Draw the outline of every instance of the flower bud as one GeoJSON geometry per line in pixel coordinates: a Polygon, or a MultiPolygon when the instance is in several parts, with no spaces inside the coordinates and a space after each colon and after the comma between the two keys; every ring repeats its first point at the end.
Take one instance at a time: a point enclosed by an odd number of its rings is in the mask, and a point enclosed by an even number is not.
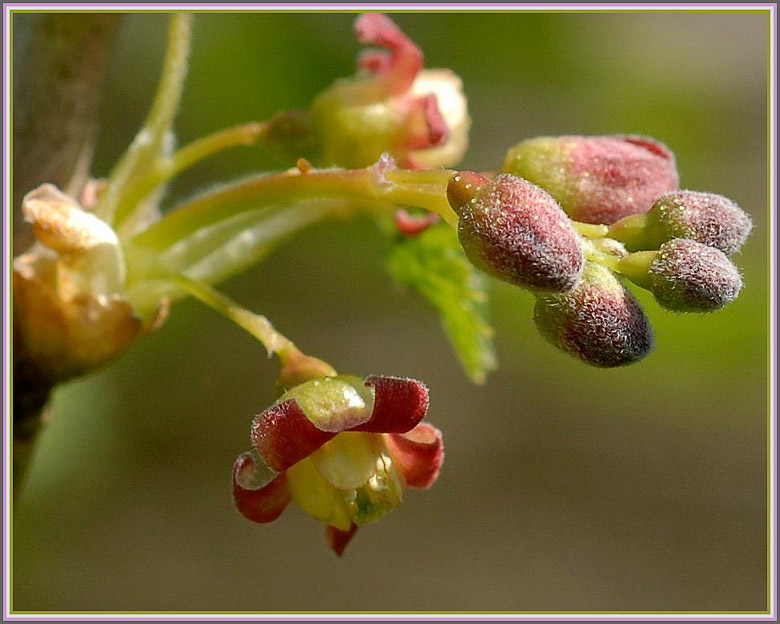
{"type": "Polygon", "coordinates": [[[564,295],[538,297],[534,315],[535,324],[540,332],[551,344],[589,364],[600,367],[615,367],[632,363],[648,355],[653,347],[653,336],[651,327],[640,305],[616,277],[606,267],[589,262],[584,269],[581,281],[573,291],[564,295]]]}
{"type": "Polygon", "coordinates": [[[422,70],[423,57],[421,52],[388,17],[378,12],[360,15],[355,24],[356,33],[361,42],[385,47],[387,51],[368,50],[360,57],[361,74],[353,78],[340,80],[316,98],[310,110],[311,131],[319,152],[318,163],[323,166],[362,167],[370,165],[385,152],[391,153],[402,166],[410,168],[449,166],[461,159],[467,148],[470,121],[460,79],[448,69],[422,70]]]}
{"type": "Polygon", "coordinates": [[[661,306],[674,311],[704,312],[713,311],[723,307],[736,299],[742,287],[742,279],[738,269],[722,251],[689,239],[675,239],[663,244],[649,268],[649,287],[661,306]]]}
{"type": "Polygon", "coordinates": [[[596,224],[611,224],[628,215],[647,212],[660,195],[677,189],[679,181],[674,155],[664,144],[645,137],[618,136],[578,136],[542,137],[524,141],[509,150],[504,166],[504,171],[521,176],[542,187],[558,200],[568,215],[578,221],[596,224]]]}
{"type": "Polygon", "coordinates": [[[458,228],[459,239],[469,260],[480,269],[493,276],[521,287],[550,292],[565,292],[574,287],[580,276],[584,262],[580,239],[563,211],[554,198],[537,186],[513,175],[503,174],[491,181],[478,174],[462,172],[452,178],[447,189],[448,200],[459,217],[458,228]]]}
{"type": "Polygon", "coordinates": [[[656,201],[648,216],[648,226],[651,248],[656,248],[661,244],[672,239],[689,239],[720,250],[726,254],[734,253],[744,244],[752,228],[752,222],[749,216],[733,201],[723,196],[711,193],[683,190],[679,190],[665,195],[656,201]]]}

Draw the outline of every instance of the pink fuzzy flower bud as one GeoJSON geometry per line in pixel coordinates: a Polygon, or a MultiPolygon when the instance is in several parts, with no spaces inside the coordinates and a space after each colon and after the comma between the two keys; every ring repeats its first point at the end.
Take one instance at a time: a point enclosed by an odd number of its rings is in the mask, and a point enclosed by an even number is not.
{"type": "Polygon", "coordinates": [[[665,195],[656,201],[652,209],[648,214],[648,227],[653,233],[653,242],[659,245],[674,238],[690,239],[717,249],[726,254],[731,254],[739,250],[746,240],[752,228],[752,221],[738,204],[726,197],[712,193],[683,190],[679,190],[665,195]]]}
{"type": "Polygon", "coordinates": [[[649,268],[649,280],[650,288],[660,305],[673,311],[705,312],[717,310],[734,301],[742,288],[742,279],[738,269],[722,251],[689,239],[675,239],[663,244],[649,268]]]}
{"type": "Polygon", "coordinates": [[[535,307],[534,320],[539,331],[551,344],[589,364],[600,367],[615,367],[629,364],[639,360],[649,354],[653,347],[653,336],[651,327],[640,305],[616,277],[606,267],[589,262],[584,269],[581,281],[573,291],[565,295],[539,297],[535,307]]]}
{"type": "Polygon", "coordinates": [[[524,141],[509,150],[504,166],[504,171],[521,176],[542,187],[558,200],[568,215],[578,221],[596,224],[611,224],[628,215],[648,212],[658,197],[678,188],[679,181],[674,155],[664,144],[645,137],[619,135],[615,136],[576,136],[542,137],[524,141]]]}
{"type": "Polygon", "coordinates": [[[550,292],[564,292],[573,288],[579,279],[584,263],[584,257],[579,237],[556,200],[542,189],[527,181],[509,174],[501,174],[493,181],[472,172],[461,172],[453,177],[448,186],[447,195],[454,210],[459,216],[458,229],[459,239],[468,258],[476,266],[488,274],[521,287],[550,292]]]}

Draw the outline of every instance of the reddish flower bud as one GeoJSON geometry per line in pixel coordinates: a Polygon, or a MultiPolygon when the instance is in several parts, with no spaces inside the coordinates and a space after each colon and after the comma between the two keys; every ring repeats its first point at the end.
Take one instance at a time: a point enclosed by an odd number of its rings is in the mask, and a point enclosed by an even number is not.
{"type": "Polygon", "coordinates": [[[711,193],[685,190],[680,190],[665,195],[656,201],[652,209],[648,214],[648,227],[652,232],[651,237],[654,248],[667,241],[675,238],[690,239],[717,249],[726,254],[734,253],[744,244],[752,228],[752,222],[749,216],[733,201],[723,196],[711,193]]]}
{"type": "Polygon", "coordinates": [[[602,367],[615,367],[632,363],[648,355],[653,346],[652,330],[640,305],[616,277],[607,268],[590,262],[585,267],[580,284],[567,295],[538,297],[534,318],[538,331],[554,346],[592,365],[602,367]]]}
{"type": "Polygon", "coordinates": [[[632,136],[562,136],[558,137],[542,137],[524,141],[509,150],[504,166],[504,171],[519,175],[544,188],[558,200],[568,215],[576,220],[596,224],[611,224],[628,215],[647,212],[658,197],[667,192],[677,190],[679,181],[674,156],[665,145],[648,138],[632,136]]]}
{"type": "Polygon", "coordinates": [[[742,279],[738,269],[722,251],[689,239],[674,239],[661,247],[649,268],[650,288],[660,305],[673,311],[707,312],[722,308],[736,299],[742,287],[742,279]]]}
{"type": "Polygon", "coordinates": [[[453,177],[448,186],[447,194],[453,208],[459,216],[458,231],[460,241],[467,256],[473,264],[490,275],[522,287],[543,291],[564,292],[574,287],[580,276],[584,262],[580,239],[563,211],[554,198],[537,186],[513,175],[503,174],[491,181],[471,172],[462,172],[453,177]]]}

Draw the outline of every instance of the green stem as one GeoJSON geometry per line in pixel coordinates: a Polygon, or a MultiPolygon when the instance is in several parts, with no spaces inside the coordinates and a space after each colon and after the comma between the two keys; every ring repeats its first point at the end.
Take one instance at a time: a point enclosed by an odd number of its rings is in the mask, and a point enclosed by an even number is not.
{"type": "Polygon", "coordinates": [[[277,355],[282,365],[278,381],[282,390],[291,388],[311,379],[337,375],[336,370],[325,361],[306,355],[291,341],[273,327],[266,317],[251,312],[209,286],[181,275],[168,278],[173,282],[199,300],[230,319],[260,341],[266,349],[269,355],[277,355]]]}
{"type": "Polygon", "coordinates": [[[161,79],[153,104],[144,126],[154,137],[161,137],[167,132],[178,109],[187,72],[190,50],[193,15],[184,13],[177,13],[172,15],[170,25],[168,43],[161,79]]]}
{"type": "Polygon", "coordinates": [[[586,258],[588,261],[597,263],[611,270],[616,270],[620,260],[620,257],[610,254],[595,248],[590,248],[586,250],[586,258]]]}
{"type": "Polygon", "coordinates": [[[179,105],[187,72],[191,35],[192,15],[184,13],[176,13],[171,16],[167,49],[161,77],[152,107],[141,129],[130,146],[112,172],[106,187],[95,210],[96,215],[113,225],[123,188],[144,168],[149,166],[149,161],[157,159],[163,150],[165,139],[179,105]]]}
{"type": "Polygon", "coordinates": [[[628,216],[609,226],[608,233],[609,237],[624,243],[627,249],[634,251],[644,249],[651,249],[654,247],[652,237],[653,232],[650,217],[646,214],[642,213],[628,216]]]}
{"type": "Polygon", "coordinates": [[[117,230],[132,215],[132,211],[159,187],[177,175],[205,159],[228,148],[241,145],[252,145],[262,138],[267,129],[267,124],[253,122],[219,131],[197,140],[182,148],[169,157],[158,159],[151,171],[129,183],[119,197],[114,220],[117,230]]]}
{"type": "Polygon", "coordinates": [[[226,296],[207,285],[182,275],[167,278],[172,282],[202,302],[211,307],[234,322],[260,341],[266,349],[269,355],[297,350],[293,342],[277,331],[266,317],[250,312],[226,296]]]}
{"type": "Polygon", "coordinates": [[[385,176],[388,180],[399,183],[410,183],[419,184],[424,183],[438,185],[446,187],[455,172],[451,170],[439,168],[440,169],[392,169],[386,172],[385,176]]]}
{"type": "MultiPolygon", "coordinates": [[[[132,244],[160,251],[200,230],[245,212],[255,211],[267,206],[317,199],[336,199],[366,202],[370,204],[398,204],[418,207],[438,213],[454,227],[457,223],[457,218],[446,199],[446,183],[429,183],[430,172],[404,171],[404,182],[393,182],[396,172],[380,173],[375,167],[365,169],[349,170],[290,171],[277,174],[256,176],[206,193],[184,204],[132,239],[132,244]],[[424,182],[413,182],[416,175],[424,182]]],[[[446,176],[437,174],[442,180],[446,176]]]]}
{"type": "Polygon", "coordinates": [[[580,222],[571,220],[572,225],[577,232],[584,237],[589,238],[601,238],[607,236],[609,231],[609,227],[605,225],[599,225],[580,222]]]}
{"type": "Polygon", "coordinates": [[[651,251],[641,251],[629,254],[618,261],[614,269],[638,286],[650,290],[652,279],[650,268],[658,255],[658,251],[649,250],[651,251]]]}
{"type": "Polygon", "coordinates": [[[154,312],[163,296],[175,301],[182,296],[181,289],[165,281],[167,275],[183,273],[192,279],[209,284],[215,284],[257,263],[284,239],[307,226],[344,209],[343,201],[319,201],[244,213],[232,219],[199,231],[194,235],[180,241],[161,253],[152,253],[140,248],[126,245],[125,250],[131,270],[128,279],[126,293],[134,308],[143,317],[154,312]]]}

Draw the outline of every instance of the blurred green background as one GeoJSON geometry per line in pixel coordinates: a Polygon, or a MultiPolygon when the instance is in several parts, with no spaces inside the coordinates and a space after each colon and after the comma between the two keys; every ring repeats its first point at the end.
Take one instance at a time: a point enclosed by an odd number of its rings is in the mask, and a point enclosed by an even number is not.
{"type": "MultiPolygon", "coordinates": [[[[643,133],[664,140],[677,154],[683,187],[722,193],[735,199],[755,218],[754,236],[736,260],[744,272],[746,290],[730,308],[712,315],[674,315],[641,295],[656,329],[657,351],[639,365],[617,370],[593,370],[548,346],[532,328],[532,296],[495,282],[492,289],[500,368],[483,387],[472,387],[461,371],[432,310],[425,302],[399,290],[382,269],[387,242],[368,219],[317,225],[278,249],[266,262],[223,285],[226,293],[267,316],[304,348],[347,372],[420,376],[432,389],[430,419],[444,430],[447,456],[440,480],[429,492],[410,491],[396,513],[360,531],[341,561],[323,543],[323,527],[294,507],[273,525],[253,525],[231,507],[230,472],[233,459],[247,448],[250,418],[274,400],[275,363],[243,332],[191,300],[176,306],[166,326],[100,374],[68,384],[56,392],[54,421],[42,437],[25,496],[14,508],[14,610],[765,610],[767,586],[767,26],[767,13],[591,13],[587,14],[394,14],[394,18],[424,50],[428,67],[451,67],[463,78],[473,120],[472,147],[463,165],[483,169],[499,166],[508,147],[524,138],[545,134],[643,133]]],[[[232,123],[267,118],[279,110],[303,107],[334,78],[352,74],[357,46],[351,32],[352,14],[267,14],[198,15],[190,76],[177,126],[181,143],[232,123]]],[[[94,173],[104,175],[136,131],[150,102],[162,57],[167,16],[137,13],[126,18],[111,65],[94,173]]],[[[213,181],[276,165],[255,149],[236,149],[201,166],[174,186],[171,201],[213,181]]]]}

